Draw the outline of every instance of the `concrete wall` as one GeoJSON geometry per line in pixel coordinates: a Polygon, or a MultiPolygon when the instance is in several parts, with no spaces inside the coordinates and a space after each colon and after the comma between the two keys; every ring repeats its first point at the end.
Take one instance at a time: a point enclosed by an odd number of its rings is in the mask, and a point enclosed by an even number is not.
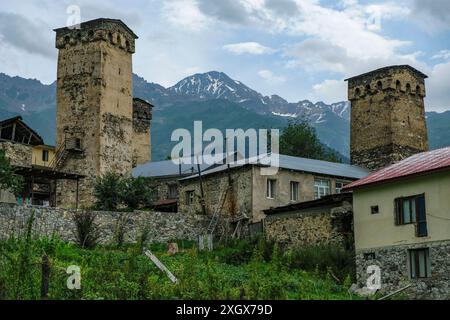
{"type": "MultiPolygon", "coordinates": [[[[141,234],[144,228],[149,229],[149,242],[164,242],[175,239],[186,240],[196,240],[199,234],[204,233],[204,229],[207,221],[201,216],[176,213],[144,212],[137,211],[132,213],[104,212],[95,212],[96,217],[95,222],[99,227],[102,243],[113,243],[115,234],[117,229],[118,222],[126,216],[126,229],[125,240],[128,242],[135,242],[141,234]]],[[[33,236],[56,236],[65,241],[74,241],[75,226],[73,220],[74,211],[63,209],[21,206],[1,203],[0,206],[0,238],[4,239],[13,236],[23,235],[26,232],[27,222],[33,212],[35,215],[35,221],[33,225],[33,236]]]]}
{"type": "Polygon", "coordinates": [[[296,202],[291,201],[290,186],[290,182],[299,182],[299,202],[302,202],[314,200],[315,196],[314,182],[316,178],[324,179],[330,181],[331,194],[336,194],[336,181],[350,182],[348,180],[336,179],[337,178],[316,175],[309,173],[305,173],[282,169],[280,168],[277,175],[269,176],[261,175],[261,167],[253,166],[253,183],[252,200],[253,221],[257,222],[264,218],[263,210],[291,204],[296,202]],[[270,179],[276,180],[276,195],[274,199],[267,198],[266,194],[267,180],[270,179]]]}
{"type": "Polygon", "coordinates": [[[355,239],[356,249],[378,248],[388,246],[413,244],[444,240],[450,240],[450,172],[429,175],[388,184],[354,191],[354,201],[355,239]],[[420,238],[415,236],[415,224],[395,226],[395,213],[394,200],[397,198],[417,195],[425,193],[426,210],[428,231],[428,236],[420,238]],[[371,214],[371,206],[379,206],[380,214],[371,214]]]}
{"type": "Polygon", "coordinates": [[[49,167],[53,160],[55,156],[55,149],[51,147],[45,146],[34,146],[32,150],[32,164],[38,166],[49,167]],[[44,150],[48,151],[48,161],[43,161],[43,152],[44,150]]]}

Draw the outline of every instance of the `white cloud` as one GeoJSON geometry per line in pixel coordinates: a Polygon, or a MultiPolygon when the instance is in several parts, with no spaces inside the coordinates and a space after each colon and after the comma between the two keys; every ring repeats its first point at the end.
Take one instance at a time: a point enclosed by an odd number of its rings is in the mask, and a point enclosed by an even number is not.
{"type": "Polygon", "coordinates": [[[343,80],[326,80],[321,83],[317,84],[313,86],[313,94],[309,98],[314,101],[318,101],[318,100],[322,101],[326,103],[334,103],[340,101],[347,101],[347,83],[343,80]]]}
{"type": "Polygon", "coordinates": [[[276,52],[276,50],[269,47],[264,46],[256,42],[241,42],[243,43],[238,43],[230,44],[223,46],[224,49],[234,54],[239,55],[246,54],[259,55],[268,54],[276,52]]]}
{"type": "Polygon", "coordinates": [[[191,31],[199,31],[204,29],[209,25],[210,19],[202,13],[202,11],[198,8],[197,1],[193,0],[170,0],[168,1],[164,1],[162,13],[163,16],[168,22],[177,27],[185,28],[191,31]]]}
{"type": "Polygon", "coordinates": [[[441,59],[445,60],[450,59],[450,50],[442,50],[440,51],[436,54],[433,56],[432,55],[432,59],[441,59]]]}
{"type": "Polygon", "coordinates": [[[271,71],[267,70],[260,70],[258,73],[259,76],[267,82],[272,85],[278,85],[283,83],[287,80],[283,77],[274,75],[271,71]]]}
{"type": "Polygon", "coordinates": [[[439,64],[433,67],[428,79],[426,81],[427,94],[426,103],[427,109],[437,111],[442,111],[450,109],[450,62],[439,64]]]}

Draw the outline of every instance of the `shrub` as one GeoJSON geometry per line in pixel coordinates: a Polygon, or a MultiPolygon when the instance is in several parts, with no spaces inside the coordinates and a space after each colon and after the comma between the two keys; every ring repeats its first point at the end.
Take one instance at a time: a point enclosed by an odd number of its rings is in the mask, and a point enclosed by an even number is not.
{"type": "Polygon", "coordinates": [[[100,236],[99,228],[95,222],[96,215],[91,211],[78,211],[74,213],[73,220],[75,224],[75,237],[78,244],[81,248],[91,249],[95,247],[98,243],[100,236]]]}
{"type": "Polygon", "coordinates": [[[142,177],[134,178],[131,177],[123,179],[123,190],[121,193],[121,201],[130,209],[137,209],[141,207],[147,208],[152,206],[153,195],[154,189],[150,180],[146,178],[142,177]]]}
{"type": "Polygon", "coordinates": [[[311,246],[293,249],[288,251],[285,256],[287,264],[292,270],[297,268],[308,271],[318,271],[324,274],[330,271],[342,282],[349,276],[353,277],[355,273],[355,267],[354,254],[351,252],[336,246],[311,246]]]}
{"type": "Polygon", "coordinates": [[[97,178],[94,188],[94,194],[97,199],[96,205],[97,209],[111,211],[117,210],[117,208],[121,202],[122,198],[122,193],[124,189],[123,182],[121,176],[113,172],[107,172],[104,176],[97,178]]]}

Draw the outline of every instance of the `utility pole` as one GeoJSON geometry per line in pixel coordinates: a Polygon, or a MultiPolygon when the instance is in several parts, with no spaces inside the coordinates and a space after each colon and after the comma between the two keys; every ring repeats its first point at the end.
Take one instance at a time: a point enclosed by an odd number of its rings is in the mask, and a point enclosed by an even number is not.
{"type": "Polygon", "coordinates": [[[198,157],[197,155],[197,166],[199,178],[200,185],[201,197],[200,202],[202,207],[202,211],[203,215],[207,216],[206,206],[204,196],[204,191],[202,177],[201,173],[201,169],[198,157]]]}

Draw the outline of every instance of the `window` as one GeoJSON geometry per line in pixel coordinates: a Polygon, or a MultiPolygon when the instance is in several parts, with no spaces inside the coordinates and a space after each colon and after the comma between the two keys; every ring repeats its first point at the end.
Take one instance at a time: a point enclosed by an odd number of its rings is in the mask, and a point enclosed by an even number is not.
{"type": "Polygon", "coordinates": [[[377,204],[376,206],[372,206],[371,209],[371,214],[379,214],[379,207],[377,204]]]}
{"type": "Polygon", "coordinates": [[[274,199],[276,195],[276,180],[269,179],[267,180],[266,197],[270,199],[274,199]]]}
{"type": "Polygon", "coordinates": [[[399,198],[395,200],[396,221],[396,225],[416,224],[416,237],[424,237],[428,235],[427,230],[426,212],[425,199],[425,195],[424,194],[405,198],[399,198]]]}
{"type": "Polygon", "coordinates": [[[42,155],[42,161],[44,162],[48,162],[49,160],[49,151],[47,150],[43,150],[42,155]]]}
{"type": "Polygon", "coordinates": [[[186,204],[188,205],[192,205],[194,204],[195,192],[193,191],[187,191],[186,194],[186,204]]]}
{"type": "Polygon", "coordinates": [[[299,182],[290,181],[290,190],[291,198],[290,196],[291,201],[298,201],[299,199],[299,182]]]}
{"type": "Polygon", "coordinates": [[[429,256],[429,249],[427,248],[425,249],[419,249],[409,250],[409,254],[410,276],[412,279],[427,278],[431,276],[431,266],[429,256]]]}
{"type": "Polygon", "coordinates": [[[177,199],[178,197],[178,186],[175,184],[173,184],[168,186],[168,195],[169,199],[177,199]]]}
{"type": "Polygon", "coordinates": [[[347,183],[346,183],[342,181],[336,181],[335,186],[336,184],[335,192],[336,190],[336,194],[340,194],[341,193],[343,188],[347,183]]]}
{"type": "Polygon", "coordinates": [[[315,182],[315,199],[319,199],[325,196],[330,194],[330,182],[329,180],[321,179],[316,179],[315,182]]]}

